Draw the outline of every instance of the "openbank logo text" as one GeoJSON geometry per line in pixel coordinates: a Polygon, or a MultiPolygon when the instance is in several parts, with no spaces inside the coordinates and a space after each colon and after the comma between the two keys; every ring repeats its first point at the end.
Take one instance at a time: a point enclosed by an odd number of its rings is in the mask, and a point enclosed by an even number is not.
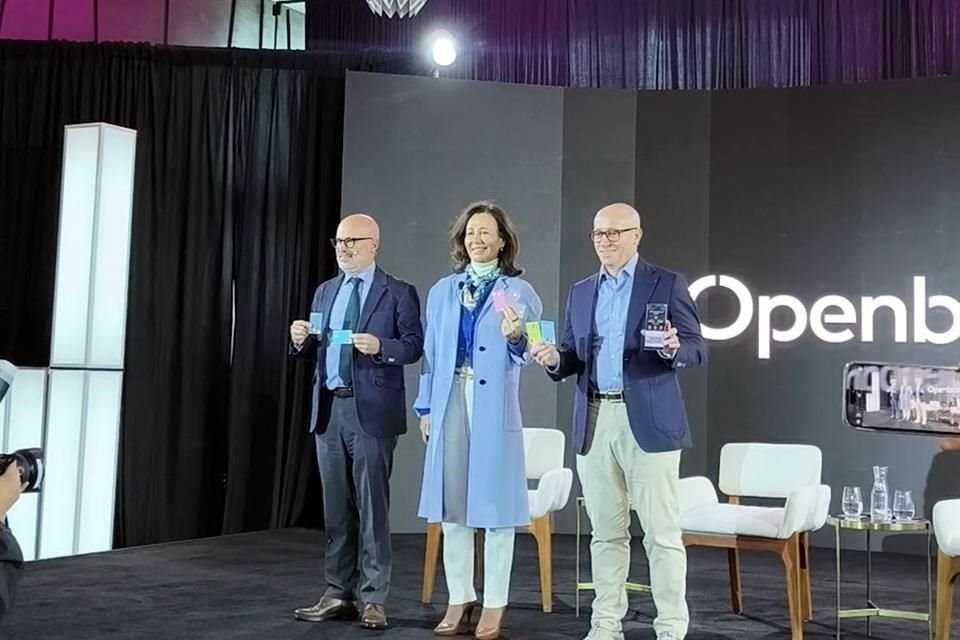
{"type": "MultiPolygon", "coordinates": [[[[753,295],[746,285],[732,276],[722,275],[707,275],[691,283],[689,291],[694,300],[711,287],[719,287],[729,291],[738,301],[739,311],[733,322],[724,327],[701,326],[703,335],[707,340],[720,341],[733,339],[746,332],[757,315],[758,359],[770,359],[771,342],[789,343],[800,338],[809,327],[815,336],[824,342],[833,343],[848,342],[858,337],[861,342],[869,343],[875,341],[874,316],[879,309],[886,309],[894,315],[894,342],[908,343],[908,312],[906,303],[898,297],[890,295],[864,296],[859,299],[859,312],[853,301],[840,295],[826,295],[815,301],[808,311],[804,304],[796,297],[784,294],[758,296],[755,306],[753,295]],[[771,316],[778,307],[792,312],[792,325],[784,328],[771,327],[771,316]]],[[[960,301],[948,295],[926,296],[926,276],[913,276],[912,343],[948,344],[960,339],[960,301]],[[936,308],[945,309],[952,319],[945,331],[933,331],[927,325],[927,310],[936,308]]]]}

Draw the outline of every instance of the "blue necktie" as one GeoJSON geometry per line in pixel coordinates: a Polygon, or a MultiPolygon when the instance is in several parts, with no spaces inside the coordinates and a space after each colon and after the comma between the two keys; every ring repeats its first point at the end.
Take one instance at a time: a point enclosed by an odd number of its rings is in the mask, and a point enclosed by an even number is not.
{"type": "MultiPolygon", "coordinates": [[[[352,289],[344,318],[342,329],[354,331],[358,323],[360,312],[360,298],[359,287],[362,282],[360,278],[353,277],[348,281],[348,285],[352,285],[352,289]]],[[[342,345],[339,366],[339,375],[345,387],[352,387],[352,374],[353,354],[354,348],[352,344],[342,345]]]]}

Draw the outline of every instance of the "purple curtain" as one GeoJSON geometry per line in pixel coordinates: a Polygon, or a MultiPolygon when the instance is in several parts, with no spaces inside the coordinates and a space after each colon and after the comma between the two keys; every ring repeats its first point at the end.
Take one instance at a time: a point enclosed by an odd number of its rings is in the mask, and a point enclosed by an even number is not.
{"type": "Polygon", "coordinates": [[[709,89],[802,86],[960,74],[960,3],[955,0],[429,0],[419,15],[411,19],[375,17],[363,0],[317,0],[308,6],[307,49],[361,51],[384,57],[401,59],[425,72],[431,70],[424,39],[436,28],[448,28],[462,46],[459,59],[444,75],[458,78],[566,86],[647,89],[709,89]]]}

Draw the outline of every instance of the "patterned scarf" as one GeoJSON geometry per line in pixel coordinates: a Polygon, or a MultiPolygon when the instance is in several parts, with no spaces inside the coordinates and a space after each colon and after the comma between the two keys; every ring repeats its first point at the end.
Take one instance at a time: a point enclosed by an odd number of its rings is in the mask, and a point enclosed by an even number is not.
{"type": "Polygon", "coordinates": [[[486,264],[475,265],[471,263],[466,267],[465,272],[468,277],[463,287],[460,299],[462,305],[469,311],[473,312],[478,306],[482,307],[488,294],[501,274],[498,264],[491,268],[486,264]]]}

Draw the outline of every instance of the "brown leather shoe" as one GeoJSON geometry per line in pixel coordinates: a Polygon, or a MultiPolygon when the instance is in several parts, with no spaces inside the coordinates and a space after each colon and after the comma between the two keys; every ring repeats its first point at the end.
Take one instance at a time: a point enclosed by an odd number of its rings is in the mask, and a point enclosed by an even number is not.
{"type": "Polygon", "coordinates": [[[337,619],[348,620],[356,619],[358,613],[355,602],[325,596],[313,606],[295,609],[294,615],[296,619],[309,622],[320,622],[337,619]]]}
{"type": "Polygon", "coordinates": [[[361,627],[365,629],[376,630],[384,630],[388,627],[387,619],[383,604],[368,603],[364,606],[363,613],[361,620],[361,627]]]}

